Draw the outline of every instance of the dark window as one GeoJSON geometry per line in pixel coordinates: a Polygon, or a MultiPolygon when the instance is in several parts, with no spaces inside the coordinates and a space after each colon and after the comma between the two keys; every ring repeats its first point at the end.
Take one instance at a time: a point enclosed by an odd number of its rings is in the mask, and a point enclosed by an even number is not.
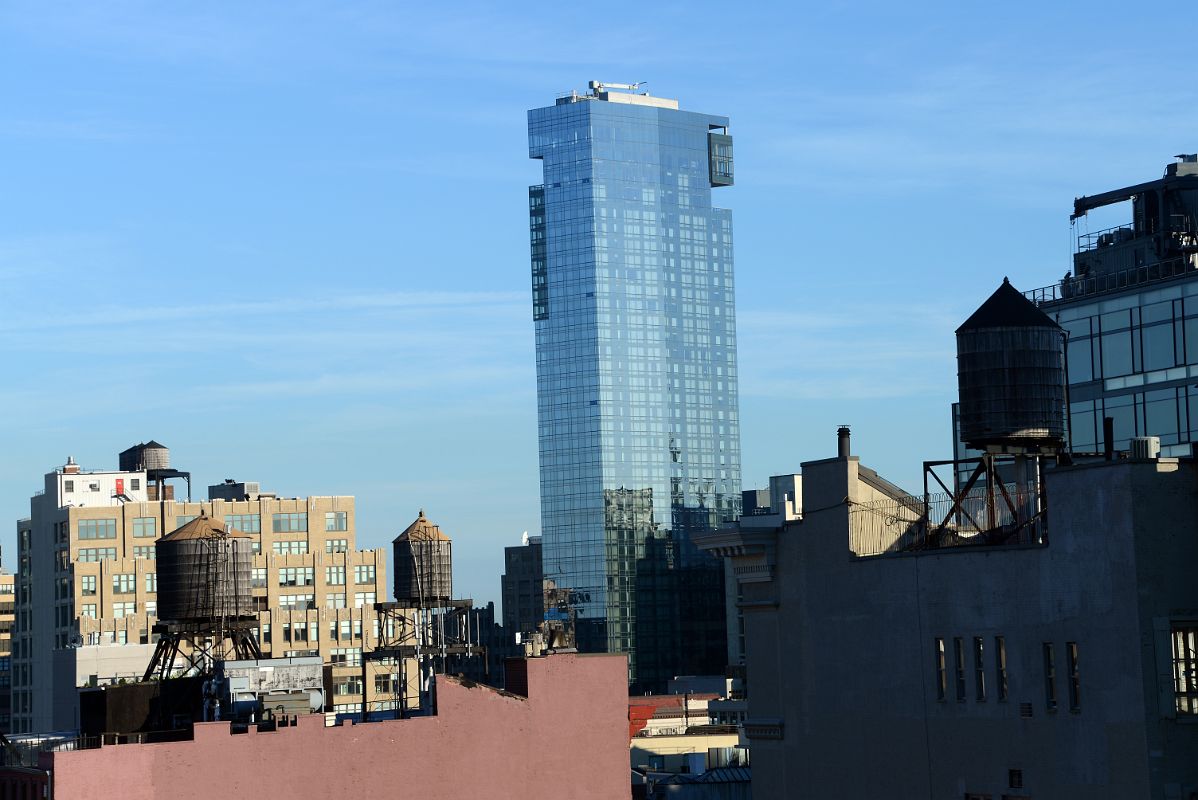
{"type": "Polygon", "coordinates": [[[1005,645],[1005,638],[1001,636],[995,636],[995,643],[996,687],[998,701],[1003,702],[1008,699],[1008,684],[1007,657],[1005,645]]]}
{"type": "Polygon", "coordinates": [[[966,676],[965,653],[963,639],[957,636],[954,640],[956,683],[956,693],[958,702],[966,702],[966,676]]]}
{"type": "Polygon", "coordinates": [[[1080,683],[1078,665],[1078,645],[1074,642],[1068,642],[1066,645],[1067,650],[1069,685],[1069,700],[1070,710],[1076,712],[1080,710],[1080,683]]]}
{"type": "Polygon", "coordinates": [[[936,665],[936,676],[937,698],[940,702],[946,700],[947,686],[947,671],[945,645],[944,639],[936,637],[935,642],[934,656],[936,665]]]}
{"type": "Polygon", "coordinates": [[[974,637],[973,642],[975,677],[975,700],[978,702],[986,702],[986,691],[984,661],[984,645],[982,637],[974,637]]]}
{"type": "Polygon", "coordinates": [[[1052,642],[1044,642],[1043,647],[1043,659],[1046,707],[1050,711],[1055,711],[1058,705],[1057,700],[1055,678],[1055,656],[1052,642]]]}

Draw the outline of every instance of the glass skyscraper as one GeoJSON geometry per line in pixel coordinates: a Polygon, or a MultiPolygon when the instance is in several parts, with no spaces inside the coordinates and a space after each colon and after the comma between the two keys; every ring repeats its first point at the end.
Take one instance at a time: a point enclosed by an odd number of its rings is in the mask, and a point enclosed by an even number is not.
{"type": "Polygon", "coordinates": [[[530,157],[543,161],[543,183],[529,189],[533,303],[536,344],[544,576],[571,590],[580,650],[629,653],[630,683],[645,689],[661,688],[672,675],[722,672],[726,658],[723,570],[719,563],[694,547],[689,534],[740,516],[740,463],[731,213],[712,206],[711,189],[733,183],[732,147],[727,118],[678,110],[678,102],[636,93],[636,87],[592,84],[586,94],[573,93],[528,114],[530,157]]]}

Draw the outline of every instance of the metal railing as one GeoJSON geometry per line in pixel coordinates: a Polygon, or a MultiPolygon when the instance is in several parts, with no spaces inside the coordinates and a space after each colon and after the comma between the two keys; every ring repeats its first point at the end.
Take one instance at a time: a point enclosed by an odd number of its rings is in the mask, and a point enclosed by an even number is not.
{"type": "Polygon", "coordinates": [[[1184,274],[1198,271],[1192,257],[1179,257],[1149,265],[1115,272],[1081,277],[1068,276],[1053,285],[1023,292],[1027,298],[1038,305],[1043,305],[1077,298],[1103,294],[1157,281],[1177,277],[1184,274]]]}
{"type": "Polygon", "coordinates": [[[1082,234],[1077,237],[1077,252],[1083,252],[1126,241],[1135,237],[1134,227],[1125,224],[1097,231],[1082,234]]]}
{"type": "Polygon", "coordinates": [[[1043,515],[1034,492],[1018,492],[1012,483],[990,491],[982,487],[960,497],[945,493],[930,495],[926,498],[909,496],[853,504],[850,511],[849,550],[858,557],[959,547],[1041,543],[1043,539],[1043,515]]]}

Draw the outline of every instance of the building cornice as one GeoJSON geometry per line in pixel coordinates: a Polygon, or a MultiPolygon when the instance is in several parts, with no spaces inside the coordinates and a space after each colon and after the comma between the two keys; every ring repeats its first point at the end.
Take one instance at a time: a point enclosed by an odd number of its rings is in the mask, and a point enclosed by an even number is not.
{"type": "Polygon", "coordinates": [[[692,539],[698,548],[718,557],[730,559],[733,573],[740,583],[753,583],[772,582],[776,555],[776,542],[778,529],[774,527],[744,529],[739,526],[693,535],[692,539]]]}

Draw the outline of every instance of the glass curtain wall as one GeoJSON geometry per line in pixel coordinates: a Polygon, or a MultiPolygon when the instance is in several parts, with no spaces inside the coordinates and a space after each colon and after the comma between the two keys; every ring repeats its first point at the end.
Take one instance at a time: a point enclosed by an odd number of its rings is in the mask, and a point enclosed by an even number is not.
{"type": "Polygon", "coordinates": [[[529,188],[533,300],[536,339],[544,576],[573,591],[580,649],[629,653],[631,683],[651,689],[676,674],[722,671],[725,651],[722,571],[719,563],[694,549],[688,534],[740,516],[740,468],[731,213],[711,206],[711,186],[731,183],[731,144],[726,119],[676,110],[579,98],[529,113],[530,156],[543,161],[543,184],[529,188]]]}

